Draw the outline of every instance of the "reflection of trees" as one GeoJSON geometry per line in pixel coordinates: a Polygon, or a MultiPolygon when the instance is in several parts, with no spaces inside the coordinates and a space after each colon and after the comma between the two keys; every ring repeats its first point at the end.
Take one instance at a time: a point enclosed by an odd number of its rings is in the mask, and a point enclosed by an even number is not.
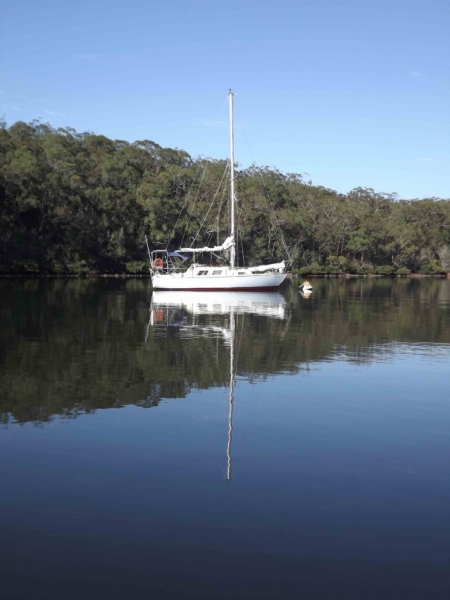
{"type": "MultiPolygon", "coordinates": [[[[140,280],[71,280],[46,281],[1,281],[0,412],[5,423],[11,414],[17,421],[44,422],[56,414],[72,417],[101,408],[119,407],[130,403],[148,407],[157,405],[161,398],[185,397],[192,389],[228,386],[229,349],[221,335],[183,337],[177,327],[150,327],[147,341],[144,340],[149,313],[150,295],[147,282],[140,280]]],[[[302,299],[295,284],[285,290],[290,318],[282,320],[252,314],[238,315],[236,321],[237,357],[237,374],[254,381],[281,372],[293,373],[317,361],[334,359],[338,356],[360,363],[391,355],[393,343],[404,342],[450,344],[450,282],[434,280],[328,280],[316,281],[314,294],[307,300],[302,299]]],[[[200,329],[211,325],[228,328],[228,315],[198,315],[195,320],[200,329]]]]}

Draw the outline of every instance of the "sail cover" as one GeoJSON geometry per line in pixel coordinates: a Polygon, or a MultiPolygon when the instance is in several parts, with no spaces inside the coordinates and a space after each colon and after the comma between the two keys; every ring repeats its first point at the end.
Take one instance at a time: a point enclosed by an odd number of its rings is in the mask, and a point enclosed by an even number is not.
{"type": "Polygon", "coordinates": [[[179,252],[188,252],[192,253],[209,252],[218,252],[228,250],[232,246],[234,242],[233,240],[233,236],[229,236],[222,245],[213,247],[193,248],[183,248],[179,249],[179,252]]]}
{"type": "Polygon", "coordinates": [[[267,271],[273,270],[277,271],[284,271],[285,267],[285,262],[283,261],[284,262],[265,265],[263,265],[255,267],[250,267],[249,270],[253,273],[257,273],[257,272],[261,273],[267,271]]]}

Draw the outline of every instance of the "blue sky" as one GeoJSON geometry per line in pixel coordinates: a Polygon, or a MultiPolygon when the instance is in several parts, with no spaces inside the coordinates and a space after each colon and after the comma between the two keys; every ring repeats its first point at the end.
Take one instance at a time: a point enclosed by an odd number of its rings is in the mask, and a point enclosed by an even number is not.
{"type": "Polygon", "coordinates": [[[243,167],[253,162],[276,167],[285,172],[307,173],[313,183],[345,192],[360,185],[382,192],[397,192],[401,198],[450,197],[450,0],[309,0],[239,0],[130,0],[126,2],[114,0],[2,0],[0,11],[2,70],[0,76],[0,114],[9,123],[40,118],[56,127],[65,126],[127,140],[150,139],[164,146],[182,148],[194,156],[226,157],[228,153],[226,94],[230,86],[236,93],[236,159],[243,167]]]}

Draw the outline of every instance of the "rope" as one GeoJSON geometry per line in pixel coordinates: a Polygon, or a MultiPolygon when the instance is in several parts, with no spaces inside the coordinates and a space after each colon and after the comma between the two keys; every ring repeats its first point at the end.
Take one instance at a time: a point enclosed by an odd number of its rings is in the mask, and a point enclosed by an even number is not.
{"type": "Polygon", "coordinates": [[[209,207],[201,224],[197,232],[197,233],[192,241],[190,248],[192,248],[192,247],[196,240],[207,218],[212,207],[219,192],[228,169],[228,165],[226,165],[225,169],[215,194],[214,195],[209,207]]]}
{"type": "Polygon", "coordinates": [[[241,244],[241,249],[243,262],[243,266],[245,266],[245,260],[243,244],[242,239],[243,238],[242,231],[242,227],[240,227],[239,210],[238,206],[239,204],[236,197],[235,208],[236,206],[237,220],[237,224],[238,234],[239,240],[241,244]]]}
{"type": "MultiPolygon", "coordinates": [[[[267,197],[269,206],[272,210],[274,216],[275,222],[277,226],[284,249],[288,258],[289,263],[291,263],[292,259],[288,248],[285,241],[282,230],[280,225],[274,208],[264,180],[260,171],[258,169],[258,174],[261,179],[263,187],[267,197]]],[[[256,163],[252,149],[248,139],[247,133],[243,123],[243,120],[239,111],[237,108],[238,117],[242,128],[244,132],[245,139],[250,152],[252,158],[253,164],[257,164],[256,163]]]]}
{"type": "Polygon", "coordinates": [[[209,164],[205,163],[203,174],[201,179],[199,185],[196,196],[192,205],[187,224],[180,243],[180,248],[183,244],[183,243],[188,227],[190,223],[191,218],[199,193],[207,168],[208,165],[209,164]]]}
{"type": "Polygon", "coordinates": [[[166,251],[167,251],[169,243],[172,238],[179,221],[183,212],[191,191],[196,179],[199,172],[202,167],[202,165],[200,165],[197,170],[193,179],[190,187],[182,207],[179,213],[177,220],[169,237],[168,238],[166,247],[166,251]]]}
{"type": "MultiPolygon", "coordinates": [[[[222,199],[221,199],[218,211],[217,219],[219,223],[219,221],[220,215],[222,210],[225,198],[225,194],[227,190],[225,185],[222,192],[222,199]]],[[[219,243],[219,238],[217,238],[217,245],[221,245],[219,243]]],[[[227,162],[227,166],[228,168],[228,164],[227,162]]]]}
{"type": "MultiPolygon", "coordinates": [[[[188,193],[185,198],[185,200],[181,209],[174,227],[167,241],[166,250],[168,249],[168,246],[173,236],[179,221],[181,217],[186,205],[193,186],[196,180],[198,174],[203,165],[200,165],[198,168],[190,187],[188,193]]],[[[187,231],[195,204],[198,197],[199,190],[198,191],[191,210],[189,215],[188,222],[184,231],[183,236],[180,243],[180,247],[182,245],[187,231]]],[[[225,98],[221,109],[219,115],[221,117],[223,109],[226,104],[228,100],[228,93],[225,98]]],[[[200,189],[206,170],[208,164],[204,164],[204,170],[203,175],[199,185],[199,189],[200,189]]]]}

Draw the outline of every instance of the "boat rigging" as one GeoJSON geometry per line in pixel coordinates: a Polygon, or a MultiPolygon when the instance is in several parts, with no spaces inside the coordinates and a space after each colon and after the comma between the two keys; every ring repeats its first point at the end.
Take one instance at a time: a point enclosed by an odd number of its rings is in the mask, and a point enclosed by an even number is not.
{"type": "MultiPolygon", "coordinates": [[[[240,291],[270,290],[279,287],[286,277],[287,269],[285,262],[249,267],[237,267],[236,232],[236,199],[235,186],[234,153],[233,93],[230,89],[228,96],[229,103],[230,137],[230,234],[222,244],[211,247],[205,246],[200,248],[184,247],[170,253],[168,249],[149,251],[151,265],[150,270],[153,288],[159,290],[240,291]],[[197,263],[198,254],[209,253],[216,256],[223,252],[229,252],[229,266],[221,264],[214,266],[197,263]],[[187,267],[188,255],[192,255],[192,263],[187,267]]],[[[209,209],[203,221],[205,222],[209,209]]]]}

